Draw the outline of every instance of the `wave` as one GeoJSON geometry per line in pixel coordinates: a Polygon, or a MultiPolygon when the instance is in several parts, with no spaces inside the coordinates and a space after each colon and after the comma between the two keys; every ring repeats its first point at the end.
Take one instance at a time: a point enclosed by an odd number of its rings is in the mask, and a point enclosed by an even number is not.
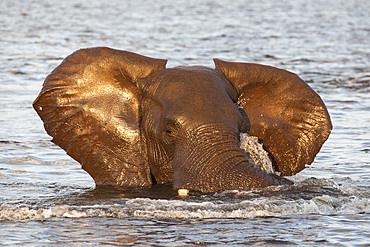
{"type": "Polygon", "coordinates": [[[67,166],[76,165],[76,162],[72,161],[41,161],[31,156],[25,156],[23,157],[19,157],[4,159],[1,160],[2,163],[6,163],[18,165],[21,164],[29,164],[46,165],[63,166],[67,166]]]}
{"type": "Polygon", "coordinates": [[[284,187],[272,187],[267,189],[236,191],[229,191],[204,195],[191,195],[187,198],[160,199],[150,198],[123,198],[94,201],[87,205],[83,205],[86,201],[80,199],[68,204],[43,206],[38,203],[34,205],[0,205],[0,220],[17,220],[55,218],[74,218],[107,217],[121,218],[128,217],[167,218],[247,218],[271,216],[276,217],[281,217],[293,215],[322,214],[326,215],[339,214],[351,214],[370,213],[370,189],[349,184],[337,185],[332,181],[324,179],[307,179],[294,186],[284,187]]]}

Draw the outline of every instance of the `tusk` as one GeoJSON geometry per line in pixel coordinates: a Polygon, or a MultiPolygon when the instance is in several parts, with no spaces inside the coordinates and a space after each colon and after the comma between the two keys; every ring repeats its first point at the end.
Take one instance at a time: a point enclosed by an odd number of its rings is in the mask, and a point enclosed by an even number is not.
{"type": "Polygon", "coordinates": [[[189,190],[187,189],[179,189],[178,191],[178,195],[181,196],[188,196],[189,190]]]}

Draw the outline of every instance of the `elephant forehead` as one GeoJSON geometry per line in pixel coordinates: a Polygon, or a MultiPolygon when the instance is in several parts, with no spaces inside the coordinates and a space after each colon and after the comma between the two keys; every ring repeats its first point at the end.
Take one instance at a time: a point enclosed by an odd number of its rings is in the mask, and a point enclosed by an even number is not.
{"type": "Polygon", "coordinates": [[[168,109],[170,108],[176,111],[181,111],[181,109],[186,109],[187,112],[195,112],[213,109],[223,107],[229,104],[232,104],[232,101],[224,88],[214,84],[205,85],[204,81],[200,81],[199,83],[184,83],[180,85],[177,83],[175,87],[172,83],[168,87],[164,87],[162,92],[158,94],[159,98],[158,100],[168,109]]]}
{"type": "Polygon", "coordinates": [[[190,103],[190,101],[195,103],[206,102],[216,97],[222,97],[223,93],[226,96],[233,93],[233,87],[222,74],[215,70],[210,68],[199,66],[193,66],[189,67],[178,67],[164,70],[159,76],[160,77],[153,80],[158,80],[158,86],[155,93],[158,97],[160,99],[172,101],[173,99],[180,100],[190,103]]]}
{"type": "Polygon", "coordinates": [[[220,122],[221,121],[232,121],[241,117],[234,104],[235,99],[231,95],[236,91],[222,74],[212,69],[205,67],[177,67],[177,68],[162,70],[148,83],[153,83],[151,97],[160,104],[165,118],[172,119],[189,126],[195,126],[199,124],[220,122]]]}

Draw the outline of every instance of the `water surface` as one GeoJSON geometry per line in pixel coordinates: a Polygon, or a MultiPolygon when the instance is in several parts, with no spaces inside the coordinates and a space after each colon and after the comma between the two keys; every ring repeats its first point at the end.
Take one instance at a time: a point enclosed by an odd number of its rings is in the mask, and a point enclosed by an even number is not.
{"type": "Polygon", "coordinates": [[[54,246],[61,245],[129,245],[184,246],[201,244],[218,246],[233,245],[291,246],[295,245],[368,246],[370,242],[370,154],[370,44],[370,2],[365,0],[345,1],[241,1],[156,1],[20,1],[2,0],[0,4],[0,194],[0,245],[54,246]],[[259,63],[280,67],[297,73],[317,91],[325,102],[331,115],[334,127],[331,135],[310,168],[293,177],[296,185],[258,190],[231,191],[209,194],[191,193],[189,197],[181,198],[167,185],[138,190],[95,189],[93,181],[81,168],[58,147],[52,144],[31,104],[40,91],[45,76],[68,55],[78,49],[93,46],[107,46],[131,51],[153,57],[169,59],[168,67],[180,65],[203,65],[214,67],[212,58],[259,63]]]}

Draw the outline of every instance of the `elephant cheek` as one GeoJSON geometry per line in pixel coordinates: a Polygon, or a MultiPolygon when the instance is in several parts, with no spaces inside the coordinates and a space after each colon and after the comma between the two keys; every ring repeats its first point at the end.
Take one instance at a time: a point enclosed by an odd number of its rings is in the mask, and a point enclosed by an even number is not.
{"type": "Polygon", "coordinates": [[[155,140],[157,141],[152,141],[148,142],[147,146],[148,152],[148,158],[152,179],[154,184],[160,184],[173,181],[173,150],[165,145],[162,144],[160,140],[155,140]]]}

